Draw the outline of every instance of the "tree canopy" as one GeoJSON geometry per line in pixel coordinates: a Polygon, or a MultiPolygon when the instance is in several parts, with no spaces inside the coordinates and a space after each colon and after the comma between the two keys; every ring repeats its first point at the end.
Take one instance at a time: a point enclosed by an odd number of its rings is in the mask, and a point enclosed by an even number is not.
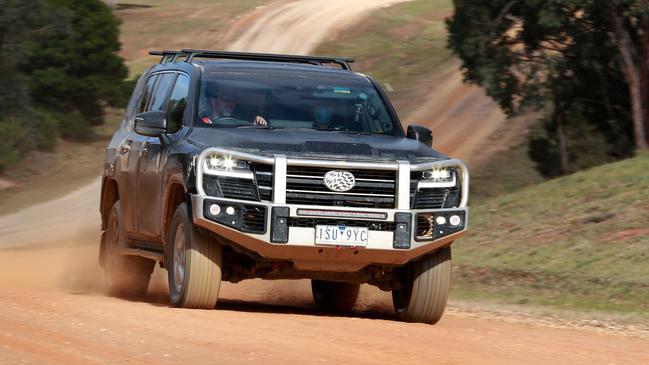
{"type": "Polygon", "coordinates": [[[637,149],[645,149],[649,138],[644,127],[647,119],[633,111],[638,107],[646,113],[649,94],[632,84],[623,55],[626,49],[635,55],[628,61],[639,70],[648,66],[640,56],[649,46],[641,37],[649,35],[649,0],[618,0],[603,2],[595,0],[496,0],[487,2],[479,0],[455,0],[455,15],[446,23],[449,30],[449,47],[460,57],[466,81],[484,86],[488,94],[497,101],[506,113],[513,115],[532,109],[548,111],[545,123],[545,135],[532,136],[530,154],[540,165],[541,170],[548,175],[555,175],[597,163],[592,155],[582,153],[594,143],[599,145],[602,157],[599,162],[629,155],[633,148],[632,139],[637,149]],[[645,93],[637,99],[633,96],[636,91],[645,93]],[[625,45],[621,39],[626,34],[629,42],[625,45]],[[583,144],[587,139],[589,146],[583,144]]]}
{"type": "Polygon", "coordinates": [[[32,149],[51,149],[59,136],[80,139],[89,138],[90,126],[103,123],[103,107],[122,105],[127,94],[124,81],[128,73],[122,59],[115,54],[120,49],[118,21],[103,2],[99,0],[34,0],[26,2],[19,0],[5,0],[0,8],[0,82],[3,86],[0,91],[0,169],[17,162],[24,153],[32,149]]]}

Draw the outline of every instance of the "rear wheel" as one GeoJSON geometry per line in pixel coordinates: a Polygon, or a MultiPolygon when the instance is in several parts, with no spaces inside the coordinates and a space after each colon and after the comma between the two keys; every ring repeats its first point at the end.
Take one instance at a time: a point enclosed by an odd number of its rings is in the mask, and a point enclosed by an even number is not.
{"type": "Polygon", "coordinates": [[[126,239],[122,224],[120,205],[119,201],[112,206],[108,220],[106,230],[102,236],[102,241],[100,259],[103,263],[105,276],[105,281],[108,288],[109,294],[121,297],[140,297],[145,295],[147,290],[151,275],[155,265],[154,261],[140,257],[121,254],[120,249],[126,247],[126,239]]]}
{"type": "Polygon", "coordinates": [[[174,306],[186,308],[212,309],[216,305],[221,283],[222,251],[221,246],[214,240],[201,234],[191,222],[186,204],[182,203],[175,211],[167,240],[167,260],[168,278],[171,302],[174,306]]]}
{"type": "Polygon", "coordinates": [[[420,322],[434,324],[439,321],[446,307],[451,277],[451,247],[447,246],[440,249],[432,254],[421,259],[413,265],[403,279],[408,285],[404,288],[392,290],[393,303],[398,319],[410,322],[420,322]]]}
{"type": "Polygon", "coordinates": [[[313,297],[317,307],[322,310],[330,312],[346,312],[352,309],[358,297],[360,284],[355,284],[317,280],[312,280],[311,283],[313,297]]]}

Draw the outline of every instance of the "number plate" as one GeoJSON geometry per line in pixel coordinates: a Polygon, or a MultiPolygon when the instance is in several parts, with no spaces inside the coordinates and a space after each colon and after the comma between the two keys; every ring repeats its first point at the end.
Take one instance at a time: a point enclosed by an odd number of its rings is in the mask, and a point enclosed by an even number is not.
{"type": "Polygon", "coordinates": [[[315,232],[315,243],[323,245],[354,246],[359,246],[366,247],[368,240],[368,228],[364,227],[347,227],[343,225],[336,226],[334,225],[317,225],[315,232]]]}

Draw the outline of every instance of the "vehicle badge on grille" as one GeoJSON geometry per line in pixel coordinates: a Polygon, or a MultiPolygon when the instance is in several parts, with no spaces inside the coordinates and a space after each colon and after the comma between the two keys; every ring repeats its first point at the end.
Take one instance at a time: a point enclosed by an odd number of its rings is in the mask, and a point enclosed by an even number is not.
{"type": "Polygon", "coordinates": [[[345,192],[350,190],[354,187],[355,183],[355,178],[353,174],[347,171],[337,170],[333,170],[326,173],[323,180],[325,185],[332,191],[341,192],[345,192]]]}

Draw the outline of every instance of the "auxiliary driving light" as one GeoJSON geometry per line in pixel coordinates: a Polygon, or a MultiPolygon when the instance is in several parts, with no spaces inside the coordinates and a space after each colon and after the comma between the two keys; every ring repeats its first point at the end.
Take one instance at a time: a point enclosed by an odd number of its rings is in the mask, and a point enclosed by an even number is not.
{"type": "Polygon", "coordinates": [[[226,214],[230,215],[234,215],[235,213],[235,208],[231,206],[226,208],[226,214]]]}
{"type": "Polygon", "coordinates": [[[209,211],[211,215],[215,216],[219,215],[221,211],[221,207],[217,204],[213,204],[209,206],[209,211]]]}
{"type": "Polygon", "coordinates": [[[437,216],[435,220],[435,222],[439,225],[443,225],[447,223],[446,217],[442,216],[437,216]]]}
{"type": "Polygon", "coordinates": [[[456,215],[452,215],[449,220],[450,224],[453,226],[457,226],[461,224],[461,220],[460,216],[456,215]]]}

